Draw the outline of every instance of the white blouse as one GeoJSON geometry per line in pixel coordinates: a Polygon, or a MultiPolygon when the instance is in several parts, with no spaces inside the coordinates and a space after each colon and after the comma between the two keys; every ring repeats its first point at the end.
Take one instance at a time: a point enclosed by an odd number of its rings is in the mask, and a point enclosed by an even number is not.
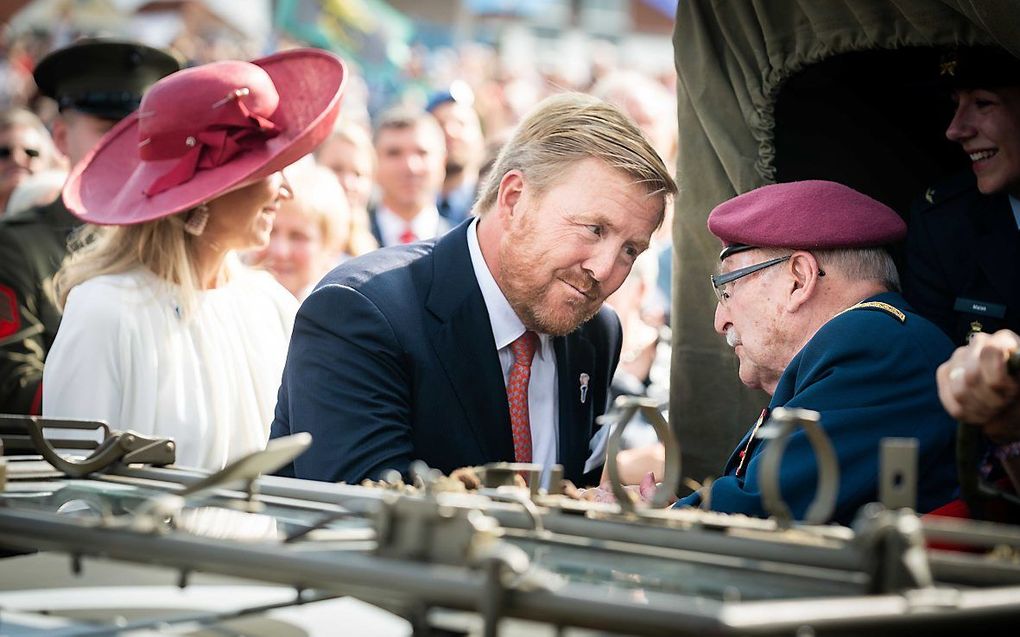
{"type": "Polygon", "coordinates": [[[182,319],[174,288],[143,267],[125,273],[95,277],[75,287],[69,294],[60,327],[43,369],[43,416],[48,416],[105,420],[112,428],[170,437],[177,442],[176,465],[218,470],[237,457],[266,446],[297,304],[293,296],[267,274],[238,267],[228,285],[202,292],[190,318],[182,319]]]}

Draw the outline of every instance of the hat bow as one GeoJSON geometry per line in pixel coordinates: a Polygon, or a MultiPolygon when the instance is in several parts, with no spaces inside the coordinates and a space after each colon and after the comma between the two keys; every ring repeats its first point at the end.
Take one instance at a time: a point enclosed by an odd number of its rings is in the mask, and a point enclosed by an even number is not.
{"type": "Polygon", "coordinates": [[[150,197],[191,180],[198,171],[221,166],[240,154],[259,146],[280,133],[280,127],[271,120],[251,111],[241,98],[249,94],[248,89],[244,88],[231,92],[227,97],[213,105],[211,116],[201,131],[191,135],[179,130],[156,133],[141,143],[140,156],[145,161],[169,159],[175,157],[180,158],[172,167],[156,179],[145,189],[144,194],[150,197]]]}

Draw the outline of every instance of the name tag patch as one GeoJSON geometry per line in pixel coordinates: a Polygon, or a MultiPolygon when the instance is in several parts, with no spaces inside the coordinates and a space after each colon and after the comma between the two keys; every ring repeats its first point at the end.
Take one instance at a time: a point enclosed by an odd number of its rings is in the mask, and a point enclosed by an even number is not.
{"type": "Polygon", "coordinates": [[[954,310],[960,312],[985,316],[1001,319],[1005,317],[1007,309],[1005,305],[987,302],[973,299],[957,298],[954,304],[954,310]]]}

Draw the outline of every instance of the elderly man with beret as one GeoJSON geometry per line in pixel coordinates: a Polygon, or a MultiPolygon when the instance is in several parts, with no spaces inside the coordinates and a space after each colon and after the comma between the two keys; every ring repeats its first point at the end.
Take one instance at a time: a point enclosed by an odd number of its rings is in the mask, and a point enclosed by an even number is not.
{"type": "MultiPolygon", "coordinates": [[[[884,247],[903,238],[906,225],[892,209],[843,185],[825,181],[805,181],[764,186],[719,205],[708,217],[709,230],[723,242],[719,274],[711,277],[718,299],[714,327],[736,351],[741,382],[773,396],[768,407],[735,448],[721,476],[708,487],[679,501],[676,506],[700,505],[724,512],[764,516],[758,472],[766,443],[756,436],[760,425],[775,407],[804,408],[820,412],[821,424],[839,457],[840,483],[832,521],[847,525],[861,506],[877,499],[880,441],[886,437],[912,437],[919,441],[917,509],[925,513],[949,501],[955,493],[954,424],[938,402],[935,370],[952,352],[951,341],[933,324],[915,313],[900,295],[897,271],[884,247]]],[[[805,434],[800,430],[791,437],[779,471],[780,492],[795,518],[802,518],[815,493],[818,466],[805,434]]]]}

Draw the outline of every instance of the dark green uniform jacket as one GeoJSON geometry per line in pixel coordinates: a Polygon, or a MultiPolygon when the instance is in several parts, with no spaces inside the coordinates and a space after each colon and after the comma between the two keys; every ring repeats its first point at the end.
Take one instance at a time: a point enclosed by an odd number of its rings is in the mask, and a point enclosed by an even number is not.
{"type": "Polygon", "coordinates": [[[44,291],[66,255],[68,235],[81,223],[64,208],[63,201],[59,198],[51,204],[26,210],[0,222],[0,413],[40,413],[43,362],[56,334],[61,314],[44,291]]]}

